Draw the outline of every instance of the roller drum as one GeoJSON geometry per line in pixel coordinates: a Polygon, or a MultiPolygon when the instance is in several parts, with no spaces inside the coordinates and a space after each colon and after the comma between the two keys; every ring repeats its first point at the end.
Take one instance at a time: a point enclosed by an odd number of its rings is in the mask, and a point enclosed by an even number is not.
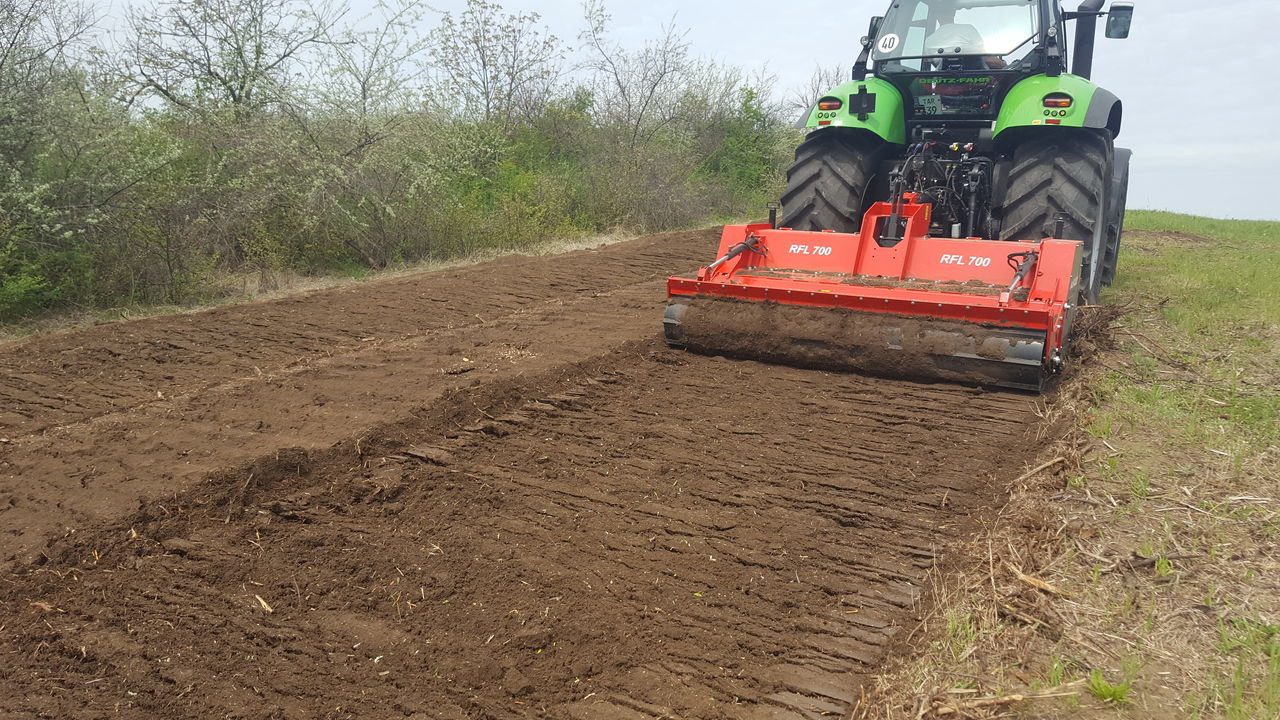
{"type": "Polygon", "coordinates": [[[696,352],[801,367],[885,377],[943,381],[1041,391],[1047,376],[1044,332],[1030,329],[992,326],[932,318],[830,308],[818,308],[772,302],[752,302],[706,297],[674,297],[664,313],[664,334],[668,345],[696,352]]]}

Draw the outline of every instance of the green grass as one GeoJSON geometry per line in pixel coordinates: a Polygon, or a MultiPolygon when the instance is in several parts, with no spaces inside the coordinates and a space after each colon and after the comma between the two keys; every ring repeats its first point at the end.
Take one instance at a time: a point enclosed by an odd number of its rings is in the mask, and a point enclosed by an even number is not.
{"type": "MultiPolygon", "coordinates": [[[[1103,301],[1125,308],[1117,334],[1121,352],[1094,393],[1095,409],[1084,427],[1090,435],[1113,443],[1125,452],[1108,458],[1099,468],[1102,479],[1131,498],[1128,517],[1116,517],[1116,531],[1134,533],[1160,522],[1161,536],[1138,544],[1142,555],[1157,558],[1151,576],[1168,580],[1189,570],[1195,583],[1196,568],[1164,557],[1177,538],[1169,515],[1158,516],[1152,508],[1170,501],[1154,498],[1158,488],[1191,488],[1182,500],[1203,511],[1179,522],[1184,543],[1206,549],[1209,564],[1227,563],[1251,532],[1262,538],[1279,527],[1273,507],[1224,503],[1230,494],[1273,496],[1280,436],[1280,223],[1227,221],[1157,212],[1130,212],[1117,283],[1103,301]]],[[[1258,611],[1272,600],[1252,588],[1257,572],[1251,567],[1221,574],[1223,587],[1202,580],[1202,606],[1223,612],[1216,635],[1209,630],[1193,647],[1206,676],[1189,680],[1203,689],[1183,697],[1195,717],[1236,719],[1280,717],[1280,626],[1263,621],[1258,611]]],[[[1090,692],[1107,703],[1122,703],[1129,694],[1125,682],[1114,686],[1096,671],[1089,677],[1090,692]]],[[[1162,630],[1156,622],[1143,635],[1162,630]]]]}
{"type": "Polygon", "coordinates": [[[1090,693],[1104,702],[1117,705],[1129,702],[1129,695],[1133,687],[1129,682],[1113,683],[1106,680],[1103,672],[1099,669],[1092,669],[1088,678],[1087,687],[1090,693]]]}
{"type": "Polygon", "coordinates": [[[1141,255],[1125,254],[1117,278],[1117,290],[1170,299],[1161,309],[1163,318],[1183,333],[1204,338],[1225,339],[1246,349],[1262,350],[1269,346],[1266,339],[1237,334],[1241,331],[1270,327],[1272,342],[1280,313],[1280,222],[1228,221],[1148,211],[1135,211],[1128,215],[1126,229],[1160,233],[1183,233],[1209,241],[1201,242],[1183,238],[1163,242],[1143,241],[1141,255]]]}
{"type": "Polygon", "coordinates": [[[1274,479],[1280,476],[1280,223],[1222,221],[1162,212],[1130,212],[1116,286],[1105,291],[1102,303],[1120,309],[1112,335],[1075,384],[1064,384],[1063,402],[1079,424],[1064,444],[1081,452],[1058,476],[1018,489],[985,540],[988,563],[961,573],[941,590],[941,620],[926,626],[927,650],[884,683],[885,689],[954,686],[957,677],[973,680],[973,689],[996,696],[1084,682],[1079,695],[1027,705],[1019,718],[1176,717],[1235,720],[1280,717],[1280,601],[1276,583],[1280,568],[1273,544],[1280,539],[1280,504],[1274,479]],[[1061,621],[1061,632],[995,613],[991,600],[1011,592],[997,558],[1014,555],[1038,576],[1076,597],[1041,596],[1028,616],[1061,621]],[[1030,527],[1059,528],[1052,539],[1025,531],[1030,527]]]}
{"type": "Polygon", "coordinates": [[[1200,709],[1215,705],[1220,708],[1221,715],[1229,720],[1245,720],[1280,717],[1280,626],[1249,618],[1238,618],[1220,622],[1218,630],[1220,639],[1214,646],[1222,654],[1235,660],[1230,673],[1213,679],[1200,709]]]}
{"type": "Polygon", "coordinates": [[[1280,223],[1230,221],[1137,210],[1128,216],[1128,235],[1115,288],[1107,296],[1109,301],[1155,308],[1140,315],[1125,317],[1120,334],[1130,353],[1126,369],[1109,378],[1099,390],[1108,408],[1092,417],[1090,433],[1105,438],[1118,427],[1159,426],[1164,443],[1208,448],[1236,455],[1253,453],[1280,443],[1280,273],[1280,223]]]}
{"type": "Polygon", "coordinates": [[[952,611],[947,614],[946,637],[946,646],[953,660],[962,661],[972,654],[975,648],[979,633],[978,627],[972,614],[966,612],[952,611]]]}

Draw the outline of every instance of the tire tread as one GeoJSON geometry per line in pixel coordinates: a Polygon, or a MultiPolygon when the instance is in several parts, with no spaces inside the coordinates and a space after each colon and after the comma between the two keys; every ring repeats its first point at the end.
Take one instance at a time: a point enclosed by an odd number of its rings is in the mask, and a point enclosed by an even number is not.
{"type": "Polygon", "coordinates": [[[808,231],[832,230],[838,232],[857,232],[861,225],[863,196],[874,172],[877,147],[873,141],[856,134],[828,130],[813,133],[797,148],[794,162],[787,174],[788,186],[781,199],[783,208],[781,226],[808,231]]]}
{"type": "MultiPolygon", "coordinates": [[[[1088,133],[1054,133],[1050,135],[1028,137],[1016,149],[1002,206],[1001,241],[1038,240],[1054,235],[1055,216],[1060,213],[1066,214],[1063,238],[1084,241],[1086,276],[1082,278],[1083,293],[1089,302],[1095,302],[1099,278],[1089,277],[1086,271],[1093,266],[1093,254],[1099,249],[1098,226],[1106,222],[1112,149],[1108,140],[1102,136],[1088,133]]],[[[1100,266],[1098,276],[1106,275],[1100,266]]]]}

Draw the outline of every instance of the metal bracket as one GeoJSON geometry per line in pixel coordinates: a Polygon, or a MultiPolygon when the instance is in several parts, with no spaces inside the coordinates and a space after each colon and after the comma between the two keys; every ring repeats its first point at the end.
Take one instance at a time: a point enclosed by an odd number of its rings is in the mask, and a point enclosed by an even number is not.
{"type": "Polygon", "coordinates": [[[1058,212],[1053,217],[1053,230],[1052,237],[1056,239],[1064,239],[1066,221],[1067,223],[1070,219],[1070,215],[1064,212],[1058,212]]]}
{"type": "Polygon", "coordinates": [[[876,93],[869,93],[865,84],[859,87],[858,93],[850,96],[849,107],[850,114],[856,114],[859,121],[864,122],[868,120],[870,115],[876,111],[876,93]]]}

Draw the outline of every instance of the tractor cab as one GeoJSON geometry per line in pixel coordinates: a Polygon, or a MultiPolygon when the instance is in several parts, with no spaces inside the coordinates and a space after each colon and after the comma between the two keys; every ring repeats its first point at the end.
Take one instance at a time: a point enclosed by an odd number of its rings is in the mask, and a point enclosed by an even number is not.
{"type": "MultiPolygon", "coordinates": [[[[1086,0],[1076,12],[1065,12],[1057,0],[895,0],[884,16],[873,19],[853,76],[856,81],[873,75],[894,85],[905,101],[904,118],[909,130],[945,126],[954,130],[991,128],[999,119],[1006,96],[1022,81],[1040,75],[1055,79],[1069,73],[1087,81],[1091,76],[1098,17],[1107,16],[1106,35],[1111,38],[1127,38],[1133,11],[1132,3],[1114,2],[1110,13],[1099,12],[1105,0],[1086,0]],[[1068,58],[1067,22],[1075,20],[1075,45],[1068,58]]],[[[1118,125],[1109,128],[1118,135],[1118,125]]]]}
{"type": "Polygon", "coordinates": [[[906,109],[908,123],[919,126],[967,121],[988,125],[996,119],[1001,101],[1011,87],[1025,77],[1048,70],[1053,57],[1059,64],[1065,59],[1056,40],[1061,36],[1062,18],[1058,2],[1042,0],[902,0],[893,4],[880,23],[871,52],[875,74],[895,84],[909,102],[906,109]]]}
{"type": "Polygon", "coordinates": [[[1057,3],[1043,3],[1038,0],[904,0],[894,4],[884,18],[873,56],[881,72],[976,71],[1018,69],[1034,50],[1041,49],[1046,29],[1058,24],[1057,3]]]}

